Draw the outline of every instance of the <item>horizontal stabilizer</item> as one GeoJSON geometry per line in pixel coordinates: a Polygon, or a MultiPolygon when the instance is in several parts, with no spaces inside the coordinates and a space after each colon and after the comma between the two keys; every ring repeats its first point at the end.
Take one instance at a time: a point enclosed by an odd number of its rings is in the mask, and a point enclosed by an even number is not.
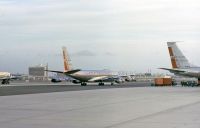
{"type": "Polygon", "coordinates": [[[44,70],[44,71],[57,73],[65,73],[63,71],[59,71],[51,70],[44,70]]]}
{"type": "Polygon", "coordinates": [[[176,69],[162,68],[158,68],[160,69],[170,71],[172,73],[184,73],[186,71],[182,70],[176,69]]]}

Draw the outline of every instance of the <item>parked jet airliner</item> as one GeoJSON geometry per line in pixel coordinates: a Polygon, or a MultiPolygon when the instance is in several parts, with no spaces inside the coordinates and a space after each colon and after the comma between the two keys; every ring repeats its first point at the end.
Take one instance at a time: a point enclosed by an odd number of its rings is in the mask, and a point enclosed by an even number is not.
{"type": "Polygon", "coordinates": [[[9,83],[10,79],[12,79],[12,77],[10,73],[8,72],[0,72],[0,80],[2,81],[1,84],[9,84],[10,82],[9,83]]]}
{"type": "Polygon", "coordinates": [[[169,72],[176,74],[174,75],[178,75],[190,77],[194,77],[198,78],[199,83],[200,81],[200,68],[199,66],[195,66],[190,63],[189,62],[185,56],[183,54],[179,48],[177,47],[176,42],[167,42],[169,52],[171,60],[172,68],[159,68],[161,69],[171,71],[169,72]]]}
{"type": "Polygon", "coordinates": [[[67,53],[66,47],[61,48],[63,49],[64,68],[64,71],[61,71],[47,70],[46,71],[58,73],[62,73],[74,79],[73,83],[81,83],[82,86],[86,86],[87,84],[87,82],[98,82],[100,86],[101,85],[104,85],[104,82],[111,82],[111,86],[112,84],[113,86],[114,82],[119,82],[116,79],[118,75],[118,73],[108,70],[89,70],[73,69],[71,68],[71,64],[68,62],[70,62],[69,57],[67,53]]]}

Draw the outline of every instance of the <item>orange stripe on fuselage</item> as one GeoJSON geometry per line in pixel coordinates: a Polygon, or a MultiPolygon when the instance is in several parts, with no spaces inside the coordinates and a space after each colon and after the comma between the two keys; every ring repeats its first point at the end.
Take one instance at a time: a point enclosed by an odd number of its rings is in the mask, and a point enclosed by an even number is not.
{"type": "Polygon", "coordinates": [[[169,52],[171,59],[172,67],[174,68],[178,68],[175,57],[174,58],[174,54],[173,51],[171,47],[168,47],[169,52]]]}

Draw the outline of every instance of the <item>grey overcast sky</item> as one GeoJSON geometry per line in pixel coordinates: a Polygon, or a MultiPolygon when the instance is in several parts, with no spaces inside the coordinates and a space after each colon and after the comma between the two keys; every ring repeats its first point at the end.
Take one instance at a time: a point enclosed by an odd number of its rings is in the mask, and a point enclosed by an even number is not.
{"type": "Polygon", "coordinates": [[[156,68],[163,67],[171,67],[167,47],[165,42],[170,41],[183,41],[178,44],[192,63],[200,66],[200,47],[199,43],[200,39],[200,0],[0,0],[0,51],[1,59],[0,70],[3,71],[26,73],[29,66],[48,63],[50,69],[63,70],[63,65],[61,53],[61,46],[67,46],[74,68],[89,69],[129,70],[137,72],[145,72],[151,69],[154,72],[161,72],[156,68]]]}

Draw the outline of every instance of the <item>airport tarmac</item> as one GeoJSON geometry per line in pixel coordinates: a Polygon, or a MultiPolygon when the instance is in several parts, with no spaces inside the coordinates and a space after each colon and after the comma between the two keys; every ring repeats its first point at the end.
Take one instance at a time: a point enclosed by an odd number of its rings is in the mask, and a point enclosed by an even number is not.
{"type": "Polygon", "coordinates": [[[104,86],[98,86],[98,84],[96,83],[88,83],[88,86],[82,86],[79,84],[74,84],[67,82],[69,83],[58,83],[54,84],[50,83],[42,83],[37,82],[33,83],[12,83],[9,85],[4,85],[0,86],[0,96],[15,95],[29,94],[42,93],[56,92],[71,91],[88,90],[102,89],[117,88],[126,88],[137,87],[141,87],[150,86],[150,83],[148,82],[132,82],[120,84],[116,84],[111,86],[110,83],[106,83],[106,85],[104,86]]]}
{"type": "Polygon", "coordinates": [[[0,127],[3,128],[65,128],[200,128],[200,88],[184,87],[138,87],[136,88],[123,88],[101,89],[90,90],[70,91],[65,92],[43,93],[23,95],[3,96],[0,97],[0,127]]]}

